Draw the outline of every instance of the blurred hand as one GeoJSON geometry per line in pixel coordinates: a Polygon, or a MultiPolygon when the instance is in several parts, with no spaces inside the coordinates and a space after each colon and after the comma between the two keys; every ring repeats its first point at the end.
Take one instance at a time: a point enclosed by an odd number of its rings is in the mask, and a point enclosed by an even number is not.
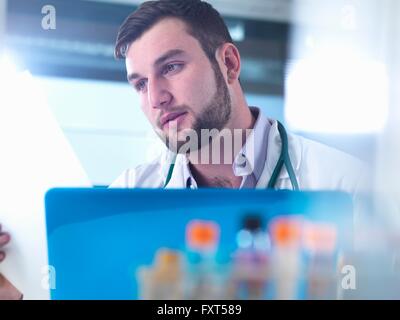
{"type": "MultiPolygon", "coordinates": [[[[17,300],[22,298],[22,294],[0,273],[0,300],[17,300]]],[[[6,255],[4,251],[1,250],[9,243],[11,238],[9,234],[2,231],[2,227],[0,224],[0,263],[5,259],[6,255]]]]}

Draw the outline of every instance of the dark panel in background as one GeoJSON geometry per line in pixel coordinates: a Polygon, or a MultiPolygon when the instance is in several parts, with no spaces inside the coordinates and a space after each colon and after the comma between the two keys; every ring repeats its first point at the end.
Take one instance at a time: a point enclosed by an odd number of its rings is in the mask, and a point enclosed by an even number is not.
{"type": "Polygon", "coordinates": [[[113,57],[113,45],[119,25],[133,8],[132,7],[95,2],[58,0],[47,1],[39,0],[9,0],[7,10],[7,44],[14,50],[16,54],[34,74],[81,78],[90,78],[102,80],[116,80],[125,81],[124,65],[122,61],[116,61],[113,57]],[[56,30],[43,30],[41,23],[44,16],[41,12],[43,5],[52,4],[56,10],[56,30]]]}
{"type": "MultiPolygon", "coordinates": [[[[8,0],[7,29],[6,39],[7,45],[24,65],[34,74],[103,80],[126,81],[124,62],[115,60],[113,56],[114,43],[119,26],[136,6],[74,0],[8,0]],[[42,29],[41,23],[44,16],[41,12],[44,5],[53,5],[56,10],[56,30],[46,30],[42,29]]],[[[229,17],[224,17],[234,37],[243,41],[235,41],[240,50],[242,58],[242,67],[241,82],[246,92],[279,95],[283,95],[284,72],[287,56],[288,25],[283,23],[270,22],[229,17]]]]}

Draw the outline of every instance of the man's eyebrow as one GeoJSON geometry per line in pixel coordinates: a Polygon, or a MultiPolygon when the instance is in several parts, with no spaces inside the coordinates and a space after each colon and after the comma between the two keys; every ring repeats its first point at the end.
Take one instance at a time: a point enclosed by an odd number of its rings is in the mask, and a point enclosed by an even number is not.
{"type": "Polygon", "coordinates": [[[180,49],[171,49],[165,53],[155,61],[154,65],[157,66],[164,63],[167,60],[178,55],[181,55],[185,53],[185,51],[180,49]]]}
{"type": "MultiPolygon", "coordinates": [[[[185,52],[184,50],[178,49],[171,49],[162,55],[161,57],[157,58],[155,62],[154,61],[154,66],[158,66],[162,64],[167,60],[173,57],[184,54],[185,52]]],[[[127,78],[128,82],[131,82],[136,79],[140,77],[140,74],[136,73],[131,73],[133,74],[128,74],[127,78]]]]}
{"type": "Polygon", "coordinates": [[[137,73],[131,73],[133,74],[128,74],[127,77],[128,82],[130,83],[134,80],[140,77],[141,76],[137,73]]]}

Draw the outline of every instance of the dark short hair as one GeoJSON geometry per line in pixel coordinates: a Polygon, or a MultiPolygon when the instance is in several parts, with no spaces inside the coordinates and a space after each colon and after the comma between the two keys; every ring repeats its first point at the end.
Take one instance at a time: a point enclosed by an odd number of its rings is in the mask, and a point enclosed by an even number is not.
{"type": "Polygon", "coordinates": [[[209,3],[199,0],[160,0],[156,1],[148,1],[143,3],[131,14],[126,19],[120,27],[117,37],[114,54],[117,59],[125,58],[130,44],[140,37],[143,33],[149,29],[163,18],[172,17],[177,18],[186,23],[188,33],[198,40],[205,53],[212,62],[215,60],[215,53],[218,47],[227,42],[233,43],[227,27],[224,21],[218,12],[209,3]]]}

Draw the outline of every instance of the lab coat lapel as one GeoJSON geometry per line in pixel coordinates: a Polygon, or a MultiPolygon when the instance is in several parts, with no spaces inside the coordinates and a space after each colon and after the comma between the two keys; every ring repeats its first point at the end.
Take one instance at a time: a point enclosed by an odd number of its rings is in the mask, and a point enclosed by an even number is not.
{"type": "MultiPolygon", "coordinates": [[[[184,181],[183,166],[185,165],[186,157],[180,154],[176,156],[174,169],[170,180],[168,184],[164,187],[167,189],[177,189],[186,188],[186,182],[184,181]]],[[[169,168],[169,163],[171,163],[171,157],[169,157],[169,161],[167,165],[163,166],[169,168]]],[[[165,173],[165,178],[167,174],[168,173],[165,173]]]]}

